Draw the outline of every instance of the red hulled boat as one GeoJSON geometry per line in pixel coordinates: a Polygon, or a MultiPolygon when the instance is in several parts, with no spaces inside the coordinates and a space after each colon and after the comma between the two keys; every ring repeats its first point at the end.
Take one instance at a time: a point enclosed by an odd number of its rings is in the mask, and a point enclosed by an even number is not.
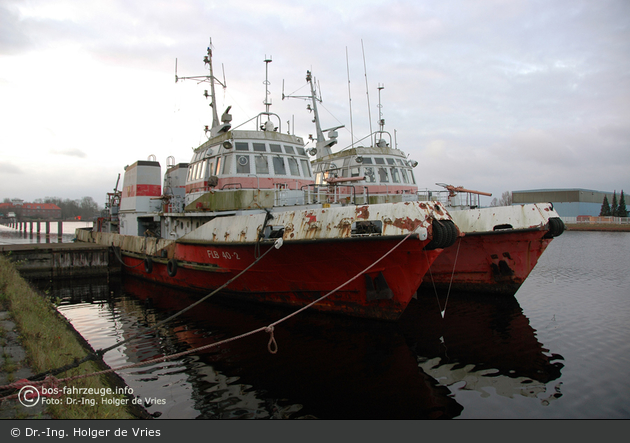
{"type": "MultiPolygon", "coordinates": [[[[392,137],[384,128],[384,120],[381,115],[379,119],[380,130],[370,135],[371,146],[352,146],[335,153],[329,150],[320,150],[312,163],[317,184],[335,184],[339,195],[353,195],[358,200],[371,203],[416,202],[443,203],[462,235],[455,239],[448,228],[437,222],[433,232],[436,239],[442,239],[448,247],[432,263],[420,289],[434,292],[434,288],[507,294],[514,294],[530,273],[552,239],[564,232],[564,224],[550,203],[545,203],[481,208],[479,202],[479,195],[491,195],[486,193],[445,185],[448,191],[429,191],[419,192],[415,176],[410,168],[416,166],[417,162],[408,160],[404,152],[392,146],[392,137]]],[[[381,110],[380,99],[381,85],[379,91],[379,110],[381,110]]]]}
{"type": "MultiPolygon", "coordinates": [[[[270,102],[265,100],[266,110],[233,130],[229,106],[219,121],[216,109],[215,80],[212,71],[212,50],[204,59],[210,74],[199,77],[175,77],[209,82],[213,124],[205,129],[209,139],[195,150],[190,163],[177,163],[169,156],[163,180],[160,165],[154,158],[137,162],[125,168],[122,190],[109,194],[108,210],[92,230],[77,231],[78,240],[115,246],[125,273],[167,285],[207,293],[229,283],[220,295],[296,307],[305,306],[334,290],[331,295],[315,304],[313,309],[369,318],[395,320],[402,314],[433,261],[458,235],[457,229],[441,203],[419,201],[374,204],[338,194],[336,186],[320,186],[314,180],[305,143],[300,137],[282,132],[280,118],[270,111],[270,102]],[[435,225],[446,226],[447,237],[434,237],[435,225]],[[254,123],[253,129],[238,129],[249,123],[254,123]]],[[[318,140],[317,147],[335,145],[334,133],[329,139],[318,140]]]]}

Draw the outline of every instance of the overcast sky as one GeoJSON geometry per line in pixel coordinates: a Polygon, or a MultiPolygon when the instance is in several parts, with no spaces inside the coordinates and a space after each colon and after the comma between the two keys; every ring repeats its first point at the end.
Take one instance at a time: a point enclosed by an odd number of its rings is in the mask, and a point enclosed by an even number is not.
{"type": "Polygon", "coordinates": [[[381,96],[383,118],[398,147],[419,163],[414,172],[421,188],[434,188],[437,181],[493,193],[498,198],[503,191],[551,188],[580,188],[630,193],[630,1],[624,0],[457,0],[399,0],[246,1],[181,0],[0,0],[0,198],[21,198],[28,201],[49,196],[76,199],[89,195],[102,205],[124,166],[154,154],[165,170],[168,155],[178,162],[189,162],[193,148],[205,140],[203,126],[211,124],[210,108],[202,94],[208,85],[174,81],[176,57],[180,76],[204,75],[203,57],[211,37],[214,49],[214,69],[228,86],[217,89],[219,115],[230,104],[235,125],[264,110],[265,57],[271,57],[269,75],[272,110],[282,117],[282,128],[307,138],[315,130],[303,99],[282,99],[282,93],[307,94],[305,72],[311,69],[321,88],[323,102],[320,111],[323,128],[344,124],[336,150],[347,146],[378,128],[378,84],[384,84],[381,96]]]}

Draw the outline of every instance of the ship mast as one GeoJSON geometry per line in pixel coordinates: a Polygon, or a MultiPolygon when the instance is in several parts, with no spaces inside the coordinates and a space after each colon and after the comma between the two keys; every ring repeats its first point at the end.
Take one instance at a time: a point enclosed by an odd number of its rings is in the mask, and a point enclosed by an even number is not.
{"type": "MultiPolygon", "coordinates": [[[[225,74],[223,82],[222,82],[215,77],[213,73],[212,58],[212,42],[210,38],[210,43],[207,49],[207,55],[202,59],[209,69],[209,74],[201,76],[181,77],[177,76],[177,58],[175,67],[176,65],[175,81],[184,80],[197,80],[199,83],[206,82],[210,83],[210,95],[206,89],[203,94],[206,98],[210,97],[211,101],[210,106],[212,109],[212,115],[213,117],[211,129],[206,128],[206,132],[210,132],[212,137],[218,133],[229,129],[229,116],[223,119],[223,123],[219,120],[216,103],[215,85],[215,81],[226,89],[225,74]]],[[[230,108],[229,106],[224,115],[227,116],[230,108]]]]}
{"type": "Polygon", "coordinates": [[[310,96],[285,96],[283,92],[283,98],[299,98],[309,100],[311,101],[312,105],[307,105],[307,110],[312,111],[314,115],[313,121],[316,127],[316,146],[313,153],[313,148],[308,152],[312,155],[316,155],[316,158],[320,158],[332,154],[331,147],[335,145],[338,141],[337,138],[338,134],[336,130],[344,127],[346,125],[342,125],[322,130],[317,107],[317,102],[323,101],[317,95],[313,79],[311,72],[307,70],[306,79],[310,86],[311,93],[310,96]],[[329,140],[324,136],[324,132],[328,132],[329,140]]]}

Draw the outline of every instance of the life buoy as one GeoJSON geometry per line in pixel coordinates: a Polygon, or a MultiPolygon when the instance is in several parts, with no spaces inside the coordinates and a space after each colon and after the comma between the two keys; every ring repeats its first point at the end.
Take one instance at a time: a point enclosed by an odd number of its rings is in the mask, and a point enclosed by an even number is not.
{"type": "Polygon", "coordinates": [[[152,273],[152,268],[153,266],[151,258],[147,257],[144,261],[144,266],[145,272],[149,274],[152,273]]]}
{"type": "Polygon", "coordinates": [[[167,272],[170,277],[174,277],[176,275],[177,271],[177,261],[173,258],[167,262],[167,272]]]}

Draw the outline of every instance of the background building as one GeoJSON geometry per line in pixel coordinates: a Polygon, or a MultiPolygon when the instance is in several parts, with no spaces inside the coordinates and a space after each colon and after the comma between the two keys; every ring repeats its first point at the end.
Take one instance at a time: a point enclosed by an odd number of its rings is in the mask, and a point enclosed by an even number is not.
{"type": "Polygon", "coordinates": [[[21,220],[30,219],[42,219],[46,220],[61,219],[61,208],[55,204],[49,203],[25,203],[21,200],[14,200],[10,203],[0,203],[0,213],[4,214],[4,217],[7,217],[9,213],[15,213],[17,218],[21,220]]]}
{"type": "MultiPolygon", "coordinates": [[[[512,192],[512,204],[519,204],[549,202],[553,203],[555,209],[561,217],[576,217],[584,215],[591,216],[599,216],[604,198],[606,195],[610,204],[612,204],[613,192],[605,192],[593,190],[581,189],[541,189],[539,190],[521,190],[512,192]]],[[[617,194],[617,201],[619,201],[620,195],[620,191],[617,194]]]]}

